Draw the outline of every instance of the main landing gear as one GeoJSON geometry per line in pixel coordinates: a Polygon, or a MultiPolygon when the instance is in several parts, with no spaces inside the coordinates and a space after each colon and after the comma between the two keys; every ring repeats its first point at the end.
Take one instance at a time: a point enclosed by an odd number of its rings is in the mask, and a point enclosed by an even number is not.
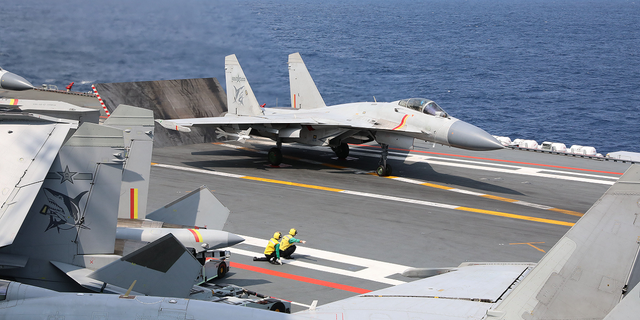
{"type": "Polygon", "coordinates": [[[275,166],[279,166],[282,162],[282,158],[283,158],[281,149],[282,143],[279,139],[276,143],[276,147],[271,148],[268,153],[268,161],[270,165],[275,166]]]}
{"type": "Polygon", "coordinates": [[[376,172],[378,176],[387,176],[392,174],[392,169],[391,165],[387,164],[388,148],[390,147],[386,144],[380,144],[382,150],[381,157],[378,168],[377,167],[376,172]]]}
{"type": "Polygon", "coordinates": [[[342,143],[339,145],[334,147],[333,145],[331,148],[339,159],[345,159],[348,157],[349,153],[349,147],[347,143],[342,143]]]}

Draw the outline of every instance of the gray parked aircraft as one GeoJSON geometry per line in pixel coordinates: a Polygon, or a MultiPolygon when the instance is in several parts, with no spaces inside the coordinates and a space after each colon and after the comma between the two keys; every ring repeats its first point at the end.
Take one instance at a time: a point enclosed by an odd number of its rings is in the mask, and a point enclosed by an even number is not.
{"type": "Polygon", "coordinates": [[[0,68],[0,89],[17,90],[15,91],[33,89],[34,87],[32,84],[22,77],[20,76],[0,68]]]}
{"type": "MultiPolygon", "coordinates": [[[[127,227],[117,225],[127,222],[131,225],[130,219],[118,219],[119,204],[126,199],[130,213],[139,202],[145,202],[148,187],[152,131],[144,129],[145,124],[153,128],[152,111],[123,105],[113,112],[112,117],[103,125],[84,123],[77,128],[79,122],[22,113],[0,113],[0,147],[6,151],[0,158],[0,214],[0,276],[44,287],[67,291],[85,289],[108,292],[124,292],[117,284],[118,277],[98,272],[104,268],[115,270],[130,268],[116,252],[116,230],[130,233],[118,240],[122,253],[131,252],[172,232],[195,252],[230,246],[242,242],[242,238],[221,230],[229,212],[206,188],[202,188],[155,211],[149,215],[158,221],[134,220],[140,224],[127,227]],[[187,224],[192,229],[167,229],[182,227],[187,224]],[[194,226],[216,228],[196,230],[194,226]],[[150,155],[140,153],[139,149],[146,150],[150,155]]],[[[165,285],[164,294],[187,296],[195,280],[173,275],[165,285]],[[187,286],[187,291],[172,291],[187,286]]],[[[141,294],[159,294],[158,288],[143,284],[141,294]]],[[[157,276],[146,280],[150,283],[159,283],[157,276]]]]}
{"type": "MultiPolygon", "coordinates": [[[[240,319],[328,319],[518,319],[527,320],[550,319],[636,319],[638,312],[640,288],[636,285],[634,269],[639,247],[640,229],[637,219],[638,205],[640,201],[640,165],[633,165],[546,254],[537,265],[525,263],[466,263],[456,268],[432,270],[426,269],[410,270],[409,273],[430,277],[320,306],[291,315],[194,300],[160,297],[59,293],[8,281],[0,282],[0,319],[168,319],[207,319],[212,317],[240,319]]],[[[171,237],[158,240],[158,245],[175,247],[171,237]]],[[[180,251],[177,247],[170,262],[179,261],[180,251]]],[[[162,262],[155,259],[150,265],[157,268],[162,262]]]]}
{"type": "Polygon", "coordinates": [[[190,127],[199,126],[223,127],[223,132],[219,132],[219,136],[235,137],[242,142],[251,134],[268,137],[276,141],[276,147],[269,150],[268,159],[272,165],[279,165],[282,160],[281,143],[292,142],[320,146],[330,146],[339,158],[346,158],[349,153],[348,143],[363,143],[375,141],[382,147],[380,163],[376,171],[379,176],[391,175],[392,167],[387,163],[388,147],[392,146],[407,149],[412,148],[414,139],[418,139],[469,150],[493,150],[504,148],[494,137],[481,129],[451,116],[431,100],[420,98],[407,99],[391,102],[363,102],[326,106],[299,53],[289,54],[289,70],[292,108],[264,108],[260,107],[254,94],[235,55],[226,56],[225,61],[228,113],[223,117],[155,120],[165,128],[189,133],[190,127]]]}

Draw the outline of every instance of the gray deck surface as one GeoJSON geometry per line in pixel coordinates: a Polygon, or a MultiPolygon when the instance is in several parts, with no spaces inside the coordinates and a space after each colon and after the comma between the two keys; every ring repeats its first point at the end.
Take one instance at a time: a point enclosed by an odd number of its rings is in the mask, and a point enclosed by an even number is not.
{"type": "Polygon", "coordinates": [[[370,174],[377,165],[380,150],[374,146],[351,146],[351,156],[346,160],[338,160],[329,148],[283,145],[284,165],[275,169],[266,163],[266,151],[275,145],[269,140],[253,139],[246,143],[201,144],[154,149],[152,170],[148,212],[152,211],[202,185],[206,185],[231,212],[225,230],[253,239],[231,248],[232,268],[227,276],[213,282],[236,284],[254,291],[295,302],[292,312],[302,310],[314,300],[322,304],[356,295],[358,291],[375,290],[390,286],[394,282],[415,280],[399,275],[405,267],[454,267],[465,261],[502,261],[537,262],[570,227],[562,223],[574,223],[608,188],[631,164],[506,149],[488,152],[474,152],[418,142],[410,162],[394,159],[392,149],[389,162],[393,167],[393,177],[385,178],[370,174]],[[260,256],[266,242],[275,231],[287,232],[292,226],[299,230],[298,238],[308,241],[282,266],[252,261],[251,255],[260,256]],[[396,270],[383,280],[375,276],[390,266],[396,270]],[[323,250],[314,254],[305,253],[302,248],[323,250]],[[200,169],[204,172],[191,172],[186,169],[200,169]],[[442,204],[461,208],[442,208],[442,204]],[[160,165],[172,165],[180,168],[167,168],[160,165]],[[256,272],[249,267],[263,268],[256,272]],[[328,253],[343,254],[334,257],[328,253]],[[548,219],[541,222],[533,218],[548,219]]]}

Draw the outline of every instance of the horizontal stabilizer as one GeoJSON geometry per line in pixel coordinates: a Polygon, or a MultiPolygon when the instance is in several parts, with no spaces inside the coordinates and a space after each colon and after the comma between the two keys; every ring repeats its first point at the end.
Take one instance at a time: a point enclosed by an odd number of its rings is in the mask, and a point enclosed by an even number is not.
{"type": "Polygon", "coordinates": [[[206,186],[201,186],[199,189],[195,190],[167,205],[147,215],[147,219],[178,225],[185,225],[217,230],[221,230],[226,222],[230,211],[216,198],[206,186]]]}
{"type": "Polygon", "coordinates": [[[119,287],[128,287],[136,280],[135,291],[148,295],[175,297],[187,297],[195,281],[201,270],[201,265],[172,234],[167,235],[148,245],[86,276],[119,287]]]}

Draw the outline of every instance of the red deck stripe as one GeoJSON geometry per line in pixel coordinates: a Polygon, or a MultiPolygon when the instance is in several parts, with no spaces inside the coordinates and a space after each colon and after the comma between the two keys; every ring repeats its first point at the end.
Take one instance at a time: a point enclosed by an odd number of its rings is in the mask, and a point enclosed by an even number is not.
{"type": "Polygon", "coordinates": [[[230,262],[230,266],[236,268],[257,272],[270,275],[284,278],[319,285],[336,289],[362,294],[370,293],[372,291],[364,289],[325,281],[301,276],[294,275],[282,272],[272,270],[239,263],[235,262],[230,262]]]}
{"type": "MultiPolygon", "coordinates": [[[[532,163],[516,161],[497,159],[469,156],[450,154],[445,153],[431,152],[419,150],[412,150],[396,148],[390,148],[391,150],[406,151],[429,154],[450,156],[454,157],[474,159],[508,163],[523,164],[535,166],[548,167],[581,171],[590,172],[604,173],[609,174],[622,175],[623,173],[588,169],[560,166],[541,164],[532,163]]],[[[380,148],[377,146],[367,145],[361,144],[355,144],[353,145],[365,147],[380,148]]]]}

